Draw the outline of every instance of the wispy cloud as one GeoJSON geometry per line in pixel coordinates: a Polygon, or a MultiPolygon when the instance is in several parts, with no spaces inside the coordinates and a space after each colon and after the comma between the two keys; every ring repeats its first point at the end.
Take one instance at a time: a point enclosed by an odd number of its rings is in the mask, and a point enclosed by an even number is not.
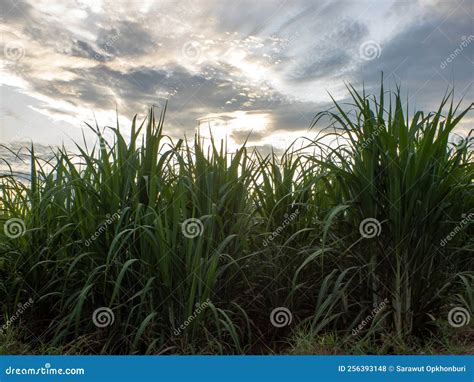
{"type": "Polygon", "coordinates": [[[0,72],[2,76],[2,100],[16,98],[21,101],[14,104],[2,101],[2,124],[10,127],[5,139],[12,138],[11,130],[30,129],[35,139],[42,140],[38,130],[57,128],[58,136],[81,126],[81,120],[90,120],[93,111],[100,123],[108,123],[115,118],[115,107],[127,119],[153,105],[161,105],[169,99],[168,127],[172,135],[190,134],[204,120],[239,144],[253,123],[253,142],[258,145],[280,144],[282,134],[291,137],[306,130],[313,115],[329,103],[328,91],[340,100],[346,97],[342,81],[363,82],[369,87],[378,83],[382,69],[389,81],[399,80],[420,107],[431,108],[450,83],[472,100],[473,44],[467,47],[446,70],[441,70],[439,65],[472,31],[472,3],[460,0],[447,2],[427,1],[410,2],[378,1],[284,1],[280,0],[227,2],[217,1],[151,1],[131,2],[77,0],[68,2],[1,0],[0,7],[3,20],[1,44],[3,54],[0,72]],[[373,60],[361,57],[360,46],[368,41],[380,48],[373,60]]]}

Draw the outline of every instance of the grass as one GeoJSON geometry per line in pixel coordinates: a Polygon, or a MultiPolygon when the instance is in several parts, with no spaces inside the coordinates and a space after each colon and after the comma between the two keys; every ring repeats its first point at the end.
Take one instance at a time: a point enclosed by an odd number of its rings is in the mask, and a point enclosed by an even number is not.
{"type": "Polygon", "coordinates": [[[165,109],[157,116],[152,108],[146,120],[139,123],[134,117],[129,140],[122,133],[119,124],[113,130],[113,145],[105,141],[98,126],[90,126],[96,132],[100,145],[77,144],[77,155],[59,148],[47,163],[36,156],[33,145],[30,149],[31,175],[27,182],[11,174],[0,176],[0,292],[4,322],[17,311],[17,305],[31,298],[35,301],[1,338],[0,352],[59,352],[68,354],[177,354],[363,353],[364,352],[409,353],[435,351],[462,351],[468,347],[472,324],[461,328],[460,350],[454,350],[452,342],[442,340],[454,330],[446,323],[450,308],[474,309],[472,218],[456,229],[474,209],[472,146],[451,144],[449,139],[455,128],[472,107],[460,111],[453,103],[453,94],[445,94],[436,112],[410,114],[408,106],[404,110],[399,89],[393,94],[382,89],[376,98],[347,86],[352,98],[350,106],[334,102],[334,108],[316,116],[312,127],[325,127],[313,140],[307,137],[304,149],[291,146],[283,155],[265,155],[244,146],[230,154],[223,141],[206,145],[198,134],[192,143],[185,140],[172,141],[164,132],[165,109]],[[291,312],[291,325],[276,328],[269,319],[274,309],[284,307],[291,312]],[[355,337],[351,334],[371,311],[387,299],[388,303],[355,337]],[[7,235],[8,220],[21,218],[26,230],[18,237],[7,235]],[[110,308],[113,324],[99,328],[95,313],[96,309],[110,308]],[[372,227],[377,235],[360,231],[365,219],[376,219],[372,227]],[[440,242],[455,230],[456,234],[444,245],[440,242]],[[337,148],[323,143],[337,138],[337,148]]]}

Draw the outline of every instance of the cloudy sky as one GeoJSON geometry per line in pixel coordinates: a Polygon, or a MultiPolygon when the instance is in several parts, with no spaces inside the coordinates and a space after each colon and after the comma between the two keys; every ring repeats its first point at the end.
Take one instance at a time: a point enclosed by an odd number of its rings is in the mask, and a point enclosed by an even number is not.
{"type": "MultiPolygon", "coordinates": [[[[0,0],[1,30],[0,141],[32,140],[45,144],[55,144],[80,137],[85,121],[92,122],[95,116],[100,126],[114,123],[116,107],[124,127],[135,113],[142,117],[151,105],[162,106],[165,100],[169,101],[166,132],[174,137],[191,136],[198,125],[209,126],[218,138],[227,136],[231,143],[240,144],[252,130],[250,143],[259,146],[283,147],[297,137],[306,134],[313,115],[329,106],[328,92],[341,101],[347,98],[344,81],[376,90],[383,70],[387,88],[400,82],[414,106],[428,110],[434,109],[448,86],[454,85],[457,96],[464,95],[467,104],[473,101],[474,59],[474,2],[470,0],[371,0],[301,0],[220,0],[182,1],[160,0],[123,1],[93,0],[0,0]]],[[[472,114],[466,120],[462,128],[473,128],[472,114]]]]}

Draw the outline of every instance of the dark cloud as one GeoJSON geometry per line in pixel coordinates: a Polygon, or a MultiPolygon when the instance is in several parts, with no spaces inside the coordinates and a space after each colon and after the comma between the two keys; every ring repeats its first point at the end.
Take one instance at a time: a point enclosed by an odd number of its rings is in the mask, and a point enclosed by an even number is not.
{"type": "Polygon", "coordinates": [[[352,56],[343,50],[340,50],[323,55],[322,56],[316,48],[310,54],[310,58],[305,62],[296,66],[288,77],[291,80],[300,81],[306,81],[314,79],[323,78],[329,75],[333,75],[337,73],[346,65],[350,63],[352,56]]]}
{"type": "Polygon", "coordinates": [[[26,1],[20,0],[0,0],[0,18],[3,20],[7,20],[18,21],[23,19],[29,15],[32,8],[26,1]]]}
{"type": "Polygon", "coordinates": [[[71,55],[84,58],[93,59],[99,61],[105,61],[111,57],[109,56],[104,56],[104,54],[100,53],[93,48],[89,43],[79,40],[74,42],[74,44],[71,50],[71,55]]]}
{"type": "Polygon", "coordinates": [[[105,54],[124,57],[127,56],[135,56],[150,53],[156,48],[156,41],[153,39],[151,34],[138,22],[126,21],[119,21],[110,29],[101,28],[98,32],[97,45],[105,54]]]}
{"type": "MultiPolygon", "coordinates": [[[[63,101],[68,102],[73,105],[90,107],[92,109],[114,109],[114,103],[113,94],[110,90],[102,81],[98,81],[98,78],[94,76],[89,72],[84,71],[81,76],[71,80],[47,80],[35,78],[31,78],[29,82],[33,89],[38,92],[49,97],[63,101]]],[[[53,106],[50,110],[54,110],[53,106]]]]}
{"type": "MultiPolygon", "coordinates": [[[[215,68],[207,68],[207,74],[212,71],[213,75],[193,74],[180,66],[174,66],[167,69],[158,69],[145,67],[137,68],[123,72],[112,69],[106,65],[98,64],[90,69],[70,69],[75,78],[71,80],[45,80],[33,78],[28,79],[33,89],[47,96],[68,102],[74,105],[90,107],[91,111],[113,109],[117,105],[121,114],[130,116],[136,113],[144,113],[151,105],[163,105],[165,100],[169,101],[168,114],[179,129],[190,131],[196,127],[198,118],[207,113],[221,113],[239,110],[251,110],[256,108],[269,109],[282,105],[283,95],[277,95],[272,99],[261,98],[254,101],[252,106],[242,107],[241,103],[249,100],[249,96],[243,96],[241,87],[230,82],[229,78],[223,70],[215,68]],[[231,99],[235,100],[236,105],[230,105],[226,102],[231,99]]],[[[44,109],[56,112],[53,107],[44,109]]]]}
{"type": "Polygon", "coordinates": [[[473,99],[473,87],[468,88],[474,79],[474,39],[472,25],[472,6],[470,14],[464,11],[447,17],[443,14],[437,17],[415,25],[381,46],[380,58],[368,61],[353,75],[364,80],[368,85],[378,86],[382,70],[389,84],[396,81],[400,83],[415,103],[420,107],[427,107],[431,109],[438,104],[445,90],[449,87],[454,85],[458,92],[467,91],[468,99],[473,99]],[[456,56],[449,64],[446,60],[453,53],[458,49],[456,56]],[[464,40],[471,40],[468,36],[472,36],[472,41],[468,43],[464,42],[464,46],[461,52],[458,51],[464,40]]]}
{"type": "MultiPolygon", "coordinates": [[[[378,86],[382,70],[390,84],[399,80],[418,106],[433,106],[449,84],[455,84],[460,91],[473,80],[473,42],[469,43],[454,59],[442,68],[441,64],[462,45],[462,38],[472,36],[472,3],[460,0],[424,8],[417,2],[395,2],[390,6],[381,7],[379,1],[279,1],[205,2],[180,2],[173,13],[174,3],[154,2],[146,13],[137,10],[132,3],[108,4],[108,9],[92,11],[92,7],[83,7],[78,12],[83,16],[75,18],[74,13],[67,13],[73,25],[63,23],[61,16],[51,11],[46,12],[23,1],[0,0],[0,9],[7,23],[41,45],[44,51],[30,50],[25,40],[26,56],[20,61],[10,61],[6,67],[27,83],[36,94],[96,111],[113,111],[116,105],[122,115],[144,114],[151,105],[161,106],[169,99],[168,122],[176,135],[193,131],[201,117],[213,113],[224,115],[237,111],[269,113],[274,121],[271,132],[304,130],[309,127],[315,114],[332,105],[321,101],[325,88],[310,87],[314,84],[342,83],[342,79],[358,84],[364,80],[368,89],[378,86]],[[367,61],[360,58],[359,49],[362,43],[373,39],[379,41],[373,31],[384,26],[370,20],[371,10],[378,10],[382,20],[400,21],[402,26],[380,39],[380,57],[367,61]],[[249,63],[263,66],[267,72],[263,78],[255,80],[252,65],[238,66],[238,61],[225,56],[205,55],[213,49],[225,51],[232,46],[241,49],[249,63]],[[203,59],[200,63],[183,62],[182,48],[185,43],[196,40],[201,44],[203,59]],[[47,70],[45,55],[54,50],[59,75],[47,70]],[[165,64],[150,63],[149,57],[155,57],[159,48],[165,64]],[[414,21],[402,22],[421,9],[423,14],[414,21]],[[300,100],[311,100],[313,90],[318,103],[300,100]],[[59,65],[64,56],[64,66],[59,65]],[[305,89],[305,95],[298,90],[305,89]]],[[[42,104],[41,108],[57,115],[61,113],[57,105],[42,104]]],[[[232,137],[239,142],[246,138],[248,132],[234,132],[232,137]]],[[[264,139],[263,132],[254,132],[250,139],[264,139]]],[[[472,86],[466,98],[472,99],[472,86]]]]}
{"type": "MultiPolygon", "coordinates": [[[[358,48],[363,41],[367,38],[369,32],[366,25],[357,21],[348,19],[342,19],[330,29],[322,30],[315,34],[316,38],[305,45],[305,50],[295,58],[286,56],[283,60],[291,65],[292,69],[287,75],[289,80],[300,81],[308,81],[336,75],[339,73],[344,72],[358,54],[358,48]]],[[[298,44],[298,39],[294,39],[289,43],[293,45],[298,44]]]]}

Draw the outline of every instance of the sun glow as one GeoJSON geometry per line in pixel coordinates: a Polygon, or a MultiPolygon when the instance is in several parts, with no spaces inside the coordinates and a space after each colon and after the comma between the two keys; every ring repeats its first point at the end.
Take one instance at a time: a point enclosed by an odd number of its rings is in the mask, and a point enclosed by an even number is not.
{"type": "Polygon", "coordinates": [[[248,142],[252,143],[253,140],[252,135],[259,136],[271,128],[272,124],[271,114],[259,112],[236,111],[226,113],[214,113],[208,114],[198,119],[199,125],[199,131],[202,137],[206,139],[211,139],[211,134],[215,142],[219,145],[221,141],[227,142],[227,147],[230,152],[241,146],[248,136],[248,142]]]}

